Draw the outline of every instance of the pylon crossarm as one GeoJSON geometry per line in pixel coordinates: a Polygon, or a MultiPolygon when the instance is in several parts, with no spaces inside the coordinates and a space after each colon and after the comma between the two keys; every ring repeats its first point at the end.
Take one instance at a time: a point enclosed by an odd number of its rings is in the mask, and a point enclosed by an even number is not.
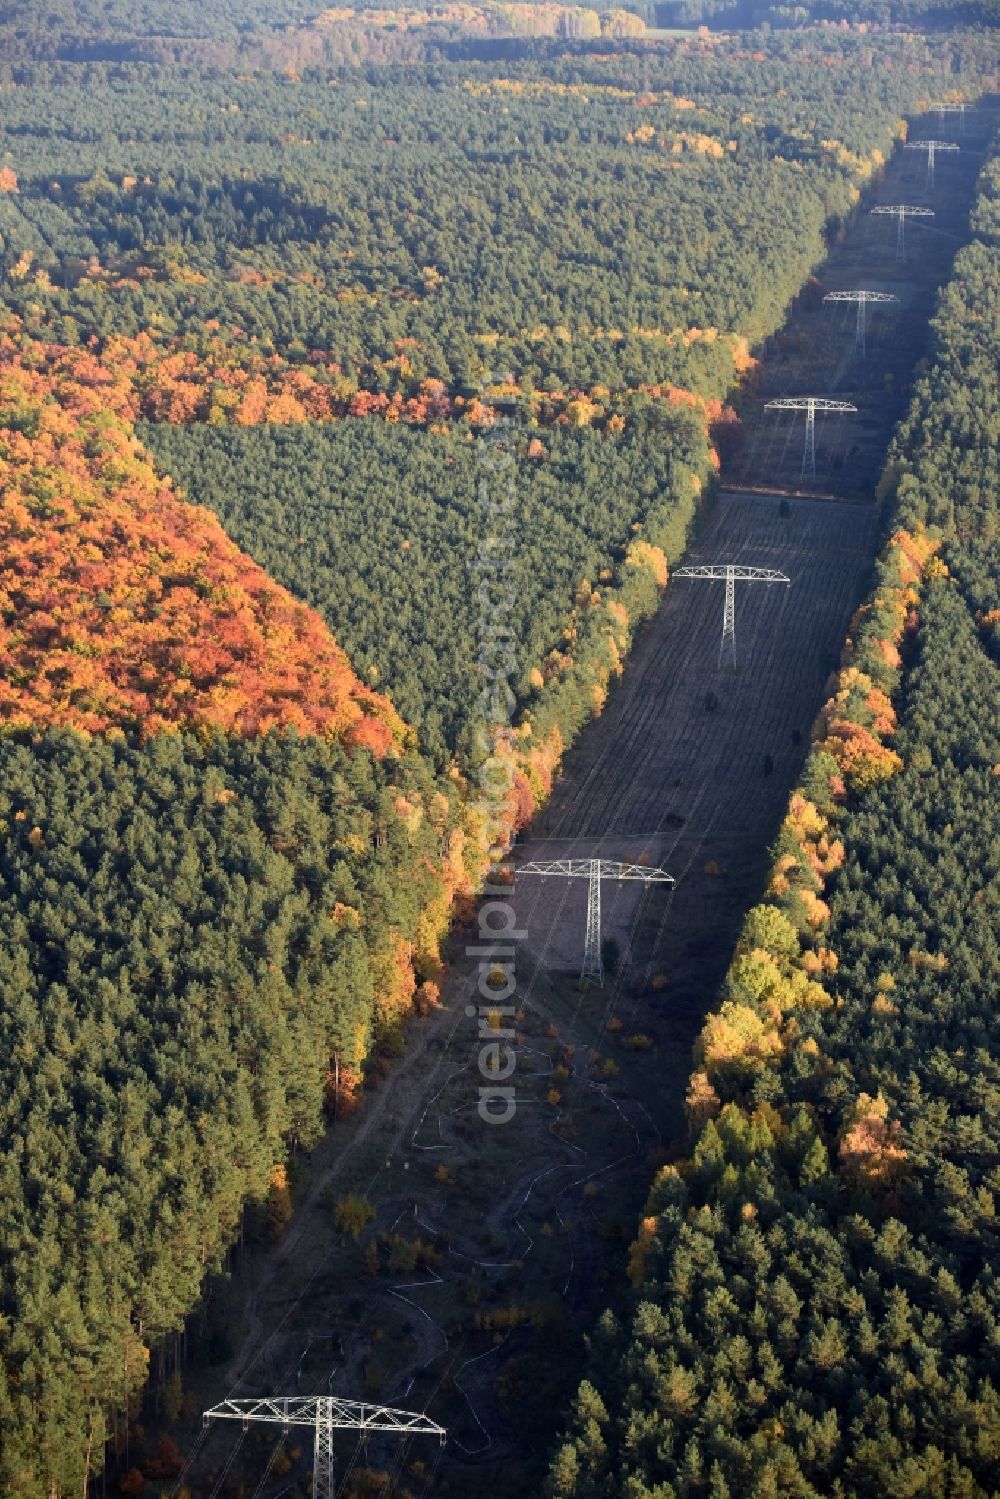
{"type": "Polygon", "coordinates": [[[685,566],[674,571],[671,576],[675,579],[680,578],[705,579],[716,581],[727,581],[730,576],[736,581],[746,581],[790,584],[790,579],[778,570],[756,567],[717,565],[685,566]]]}
{"type": "Polygon", "coordinates": [[[857,413],[857,407],[848,402],[816,397],[787,397],[771,400],[765,404],[765,410],[795,410],[857,413]]]}
{"type": "Polygon", "coordinates": [[[664,870],[652,867],[606,860],[567,860],[529,861],[515,866],[515,875],[533,875],[553,877],[590,878],[595,863],[599,866],[598,872],[601,879],[638,880],[645,882],[662,882],[675,883],[674,879],[664,870]]]}
{"type": "Polygon", "coordinates": [[[204,1420],[225,1419],[240,1420],[246,1423],[253,1421],[277,1422],[289,1426],[295,1425],[312,1426],[316,1423],[317,1401],[313,1399],[292,1399],[278,1398],[257,1400],[227,1400],[204,1412],[204,1420]]]}
{"type": "Polygon", "coordinates": [[[885,215],[900,217],[935,217],[934,210],[921,206],[897,204],[898,205],[877,205],[870,210],[871,214],[876,216],[885,215]]]}
{"type": "Polygon", "coordinates": [[[446,1430],[423,1414],[334,1397],[277,1397],[252,1400],[227,1400],[204,1412],[205,1419],[219,1419],[276,1423],[285,1426],[314,1426],[320,1421],[340,1429],[434,1435],[443,1438],[446,1430]]]}
{"type": "Polygon", "coordinates": [[[897,302],[898,298],[895,294],[873,291],[860,290],[856,291],[836,291],[825,294],[823,298],[824,302],[855,302],[860,301],[880,304],[897,302]]]}
{"type": "Polygon", "coordinates": [[[378,1431],[445,1436],[445,1429],[422,1414],[376,1405],[341,1400],[333,1398],[331,1402],[331,1417],[333,1426],[378,1431]]]}

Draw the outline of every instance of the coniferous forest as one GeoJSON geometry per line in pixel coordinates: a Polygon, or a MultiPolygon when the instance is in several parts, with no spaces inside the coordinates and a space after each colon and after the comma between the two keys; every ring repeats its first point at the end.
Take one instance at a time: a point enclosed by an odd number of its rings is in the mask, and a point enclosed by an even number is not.
{"type": "MultiPolygon", "coordinates": [[[[1000,171],[992,142],[998,57],[989,3],[762,7],[549,4],[351,4],[336,10],[259,0],[13,0],[0,10],[0,1487],[12,1499],[202,1492],[177,1456],[182,1427],[183,1331],[248,1242],[266,1256],[292,1215],[289,1168],[392,1083],[414,1019],[448,1007],[455,945],[487,874],[550,796],[570,745],[603,710],[740,446],[740,393],[828,252],[856,223],[932,100],[978,109],[976,206],[942,230],[956,251],[876,494],[880,546],[773,851],[773,869],[699,1035],[687,1096],[688,1137],[665,1148],[640,1222],[599,1228],[616,1273],[600,1280],[586,1355],[568,1341],[561,1390],[577,1386],[532,1452],[539,1490],[555,1496],[992,1495],[1000,1446],[997,1361],[997,775],[1000,171]],[[482,472],[498,440],[515,468],[507,716],[483,708],[482,472]],[[486,811],[475,788],[498,765],[505,793],[486,811]]],[[[465,1479],[408,1470],[344,1487],[348,1494],[460,1493],[465,1479]]],[[[238,1472],[204,1483],[213,1498],[252,1492],[238,1472]]],[[[559,1082],[575,1067],[570,1048],[551,1058],[559,1082]]],[[[305,1468],[281,1492],[310,1494],[305,1468]]]]}

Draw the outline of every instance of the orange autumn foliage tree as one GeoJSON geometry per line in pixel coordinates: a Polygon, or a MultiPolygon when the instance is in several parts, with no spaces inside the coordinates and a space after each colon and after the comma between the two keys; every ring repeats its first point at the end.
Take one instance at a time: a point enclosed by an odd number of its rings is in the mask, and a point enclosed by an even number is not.
{"type": "Polygon", "coordinates": [[[340,737],[380,756],[404,740],[405,727],[388,702],[360,682],[319,616],[278,586],[228,539],[214,515],[180,500],[157,475],[130,428],[127,393],[91,355],[78,354],[73,371],[32,369],[9,347],[0,354],[0,542],[0,724],[11,726],[67,725],[86,732],[136,728],[144,735],[185,725],[251,735],[277,729],[340,737]]]}
{"type": "MultiPolygon", "coordinates": [[[[898,647],[914,626],[924,580],[945,571],[936,554],[939,543],[919,529],[892,533],[879,559],[876,589],[854,616],[842,666],[817,720],[803,782],[792,794],[776,843],[766,902],[751,909],[727,977],[725,1002],[707,1018],[698,1041],[690,1116],[697,1124],[712,1113],[698,1105],[704,1090],[738,1091],[799,1041],[799,1016],[833,1003],[825,986],[839,970],[838,956],[823,939],[829,924],[828,883],[845,861],[845,846],[835,824],[839,809],[849,794],[861,794],[900,771],[903,761],[886,741],[895,735],[896,717],[891,694],[898,682],[898,647]]],[[[902,1161],[894,1127],[887,1124],[880,1104],[862,1096],[863,1105],[841,1142],[841,1169],[869,1181],[888,1179],[902,1161]]]]}
{"type": "Polygon", "coordinates": [[[936,554],[941,543],[919,526],[912,531],[897,529],[890,537],[879,560],[877,588],[853,616],[844,661],[833,691],[818,718],[814,752],[818,765],[828,766],[827,791],[835,801],[842,801],[847,791],[862,792],[890,778],[903,767],[898,753],[886,742],[895,734],[896,720],[890,694],[898,680],[901,663],[900,646],[914,628],[922,580],[946,571],[936,554]]]}
{"type": "Polygon", "coordinates": [[[901,1143],[901,1127],[898,1121],[890,1120],[888,1103],[880,1094],[874,1097],[862,1092],[853,1106],[839,1145],[840,1168],[848,1177],[868,1185],[884,1185],[898,1178],[906,1162],[906,1152],[901,1143]]]}
{"type": "Polygon", "coordinates": [[[131,419],[178,426],[202,423],[243,426],[331,423],[353,418],[434,429],[451,422],[476,429],[493,426],[496,418],[495,398],[521,398],[530,409],[532,424],[539,427],[594,427],[615,435],[625,430],[636,400],[691,410],[702,420],[704,430],[735,421],[731,409],[673,385],[639,385],[636,390],[612,390],[602,385],[585,390],[522,392],[516,384],[495,387],[482,398],[452,394],[439,378],[415,379],[404,353],[346,368],[328,351],[312,351],[301,364],[265,351],[234,334],[212,333],[194,349],[145,333],[94,338],[81,348],[27,340],[19,318],[8,318],[0,349],[55,379],[68,378],[102,386],[119,411],[131,419]],[[388,379],[393,390],[367,388],[388,379]]]}

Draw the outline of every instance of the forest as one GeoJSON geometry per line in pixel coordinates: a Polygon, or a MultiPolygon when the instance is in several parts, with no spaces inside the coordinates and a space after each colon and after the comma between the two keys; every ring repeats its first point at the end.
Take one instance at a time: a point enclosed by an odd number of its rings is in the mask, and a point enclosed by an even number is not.
{"type": "Polygon", "coordinates": [[[0,716],[7,727],[64,725],[89,733],[128,729],[144,737],[180,725],[253,735],[276,729],[340,738],[383,754],[403,741],[405,729],[389,704],[362,685],[318,618],[281,590],[237,549],[212,518],[176,498],[139,453],[127,425],[118,423],[107,385],[96,395],[83,369],[79,379],[27,370],[15,358],[4,367],[2,421],[7,433],[0,465],[4,497],[0,591],[6,616],[0,640],[0,716]]]}
{"type": "MultiPolygon", "coordinates": [[[[325,615],[362,676],[388,691],[399,711],[416,728],[422,749],[442,768],[456,754],[465,770],[471,761],[476,682],[478,584],[463,560],[474,553],[479,515],[476,500],[476,450],[461,436],[425,437],[398,427],[354,422],[333,432],[258,428],[236,434],[216,428],[146,427],[143,434],[161,466],[192,494],[213,507],[231,536],[290,589],[325,615]]],[[[673,422],[640,421],[626,438],[609,442],[597,434],[561,430],[545,437],[544,453],[519,474],[517,553],[507,580],[515,593],[511,624],[518,668],[511,685],[536,720],[565,677],[570,655],[580,659],[588,626],[599,621],[603,590],[626,565],[625,539],[636,533],[678,557],[697,497],[691,482],[703,450],[698,427],[681,416],[673,422]]],[[[560,725],[566,743],[592,709],[586,688],[569,722],[560,725]]]]}
{"type": "Polygon", "coordinates": [[[996,402],[997,162],[983,172],[974,241],[956,257],[954,279],[940,295],[931,360],[893,444],[881,494],[889,534],[871,594],[854,618],[842,663],[776,846],[767,899],[749,912],[720,1004],[703,1027],[688,1095],[689,1146],[658,1173],[629,1260],[633,1304],[624,1318],[607,1312],[593,1333],[590,1366],[549,1473],[551,1496],[587,1495],[907,1494],[988,1496],[994,1492],[1000,1421],[996,1390],[997,1125],[1000,1078],[992,1009],[1000,978],[997,884],[997,693],[996,402]],[[970,402],[969,369],[984,371],[981,392],[970,402]]]}
{"type": "Polygon", "coordinates": [[[989,76],[990,57],[970,36],[928,46],[923,40],[806,34],[774,40],[763,54],[739,41],[682,43],[655,62],[621,52],[527,64],[372,69],[366,73],[195,77],[188,70],[55,65],[32,69],[4,91],[0,249],[9,305],[32,334],[58,343],[148,333],[198,344],[217,321],[222,339],[301,359],[319,352],[368,390],[412,393],[428,377],[470,397],[491,374],[511,371],[525,391],[670,384],[721,400],[745,347],[771,331],[822,251],[823,238],[891,150],[903,113],[952,86],[958,68],[970,93],[989,76]]]}
{"type": "Polygon", "coordinates": [[[213,66],[280,66],[369,60],[414,62],[449,54],[492,38],[515,39],[531,48],[534,40],[555,37],[584,43],[605,36],[643,41],[649,27],[684,27],[800,29],[818,23],[849,22],[877,28],[938,29],[996,24],[996,0],[806,0],[796,5],[765,0],[623,0],[609,8],[581,0],[428,0],[411,6],[395,0],[357,0],[335,9],[303,0],[215,0],[209,7],[182,0],[49,0],[43,13],[29,0],[9,0],[0,13],[13,53],[32,57],[123,58],[213,66]]]}
{"type": "Polygon", "coordinates": [[[850,23],[881,28],[894,27],[925,31],[959,26],[974,27],[995,25],[1000,16],[996,0],[808,0],[799,4],[779,4],[758,0],[665,0],[656,6],[657,23],[666,26],[685,26],[705,24],[714,28],[740,28],[767,25],[784,28],[794,28],[816,23],[850,23]]]}
{"type": "Polygon", "coordinates": [[[454,894],[469,890],[482,862],[450,782],[436,779],[392,705],[360,681],[320,618],[236,548],[213,515],[187,504],[153,470],[99,365],[77,352],[71,370],[33,369],[7,348],[2,373],[2,632],[0,636],[0,885],[2,889],[2,1316],[0,1487],[6,1495],[76,1491],[146,1374],[150,1340],[179,1324],[255,1198],[279,1221],[288,1206],[283,1164],[289,1148],[316,1139],[331,1108],[352,1101],[375,1038],[392,1034],[433,982],[454,894]]]}
{"type": "MultiPolygon", "coordinates": [[[[4,546],[0,585],[0,1056],[3,1196],[0,1241],[0,1490],[22,1499],[77,1494],[125,1440],[154,1347],[176,1331],[250,1215],[277,1233],[290,1211],[285,1161],[360,1097],[378,1051],[399,1047],[404,1018],[436,1004],[453,904],[473,891],[497,832],[468,793],[482,756],[476,630],[482,603],[470,577],[486,437],[503,423],[517,478],[512,727],[488,723],[509,782],[500,831],[508,838],[546,796],[565,747],[603,705],[639,624],[654,611],[718,464],[729,394],[927,97],[988,87],[996,56],[976,35],[935,39],[826,31],[676,40],[638,49],[606,27],[595,47],[571,24],[496,59],[416,42],[384,16],[341,44],[288,4],[53,3],[0,8],[0,468],[4,546]]],[[[882,503],[907,527],[903,569],[932,566],[923,524],[941,526],[939,484],[975,482],[957,448],[962,423],[983,416],[952,407],[953,454],[919,445],[949,359],[990,361],[971,312],[992,278],[988,204],[951,289],[966,331],[938,326],[939,349],[892,459],[882,503]]],[[[957,507],[947,564],[983,641],[995,638],[985,466],[978,499],[957,507]]],[[[893,683],[871,678],[865,740],[830,724],[829,775],[885,796],[906,784],[878,737],[893,683]]],[[[927,694],[945,690],[935,655],[927,654],[927,694]]]]}
{"type": "Polygon", "coordinates": [[[323,737],[269,733],[250,738],[183,730],[138,741],[53,728],[0,738],[3,1039],[2,1131],[3,1361],[0,1370],[0,1487],[8,1495],[79,1492],[88,1465],[99,1469],[104,1440],[123,1435],[130,1398],[147,1373],[150,1340],[179,1325],[239,1228],[247,1198],[258,1199],[277,1225],[288,1212],[284,1164],[290,1146],[314,1143],[334,1103],[335,1076],[347,1099],[359,1080],[374,1032],[397,1027],[414,998],[413,952],[430,980],[450,898],[439,873],[450,852],[448,803],[417,759],[379,761],[323,737]]]}

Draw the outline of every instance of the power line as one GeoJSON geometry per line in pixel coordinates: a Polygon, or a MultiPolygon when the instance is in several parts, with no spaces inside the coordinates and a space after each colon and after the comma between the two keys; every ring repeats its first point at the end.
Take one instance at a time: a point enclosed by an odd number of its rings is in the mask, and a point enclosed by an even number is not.
{"type": "Polygon", "coordinates": [[[721,666],[727,643],[731,646],[732,663],[734,670],[736,665],[735,626],[735,582],[744,582],[789,585],[791,580],[784,574],[774,569],[730,564],[718,565],[698,565],[682,567],[672,574],[673,578],[724,581],[725,585],[725,597],[722,634],[720,645],[719,662],[721,666]]]}
{"type": "Polygon", "coordinates": [[[809,397],[785,397],[766,402],[765,410],[804,410],[806,414],[806,430],[800,478],[816,479],[815,446],[815,415],[817,411],[857,414],[857,409],[852,403],[811,396],[809,397]]]}
{"type": "Polygon", "coordinates": [[[906,142],[905,150],[924,150],[927,155],[926,187],[928,192],[932,192],[934,187],[935,161],[936,153],[940,151],[957,152],[961,149],[956,143],[930,139],[906,142]]]}
{"type": "Polygon", "coordinates": [[[895,216],[897,220],[896,260],[900,262],[905,261],[905,218],[934,218],[934,211],[924,207],[902,204],[894,205],[880,205],[873,207],[870,211],[873,216],[895,216]]]}
{"type": "Polygon", "coordinates": [[[577,860],[532,861],[516,866],[516,874],[564,878],[584,878],[588,880],[588,913],[581,982],[591,981],[603,988],[604,974],[601,947],[601,883],[603,879],[636,880],[645,883],[675,883],[672,877],[664,870],[647,866],[593,858],[577,860]]]}
{"type": "MultiPolygon", "coordinates": [[[[240,1420],[243,1426],[242,1442],[251,1422],[280,1424],[285,1434],[293,1426],[312,1427],[314,1435],[313,1499],[335,1499],[336,1491],[333,1476],[333,1438],[335,1430],[358,1430],[360,1443],[370,1432],[383,1432],[410,1437],[414,1435],[436,1435],[443,1445],[447,1431],[424,1414],[330,1396],[308,1397],[269,1397],[254,1399],[225,1400],[204,1413],[205,1422],[214,1419],[240,1420]]],[[[225,1469],[230,1468],[239,1443],[225,1469]]]]}
{"type": "Polygon", "coordinates": [[[895,303],[899,300],[894,294],[867,290],[846,290],[827,293],[823,299],[824,303],[857,303],[857,311],[855,341],[855,353],[864,359],[866,353],[867,306],[872,305],[879,305],[895,303]]]}

